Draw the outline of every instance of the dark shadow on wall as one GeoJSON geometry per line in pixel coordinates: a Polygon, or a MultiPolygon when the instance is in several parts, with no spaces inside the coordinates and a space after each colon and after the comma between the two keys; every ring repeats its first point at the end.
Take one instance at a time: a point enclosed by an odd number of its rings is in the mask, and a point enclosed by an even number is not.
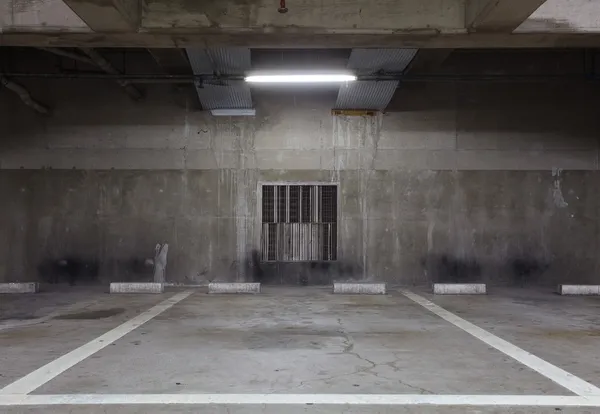
{"type": "Polygon", "coordinates": [[[152,282],[154,275],[154,264],[149,258],[132,257],[130,258],[116,258],[108,259],[104,262],[103,273],[109,277],[109,281],[136,282],[152,282]]]}
{"type": "Polygon", "coordinates": [[[249,256],[246,266],[246,273],[248,276],[248,281],[259,282],[268,285],[316,286],[330,285],[335,281],[343,281],[358,280],[362,278],[362,268],[355,264],[344,261],[318,262],[261,262],[259,251],[253,250],[249,256]]]}
{"type": "Polygon", "coordinates": [[[524,149],[539,150],[541,146],[550,149],[594,149],[597,144],[597,137],[600,133],[600,119],[589,102],[599,103],[600,82],[582,82],[527,83],[523,82],[470,82],[410,83],[402,84],[386,111],[381,130],[387,134],[400,134],[408,128],[414,132],[429,133],[433,131],[444,133],[455,131],[459,149],[487,149],[490,144],[496,149],[524,149]],[[549,142],[547,147],[542,143],[549,142]]]}
{"type": "Polygon", "coordinates": [[[123,282],[149,282],[153,281],[153,262],[147,258],[109,259],[104,261],[94,258],[88,258],[76,256],[68,256],[58,259],[49,258],[43,260],[38,264],[37,269],[39,281],[43,283],[56,284],[67,283],[72,286],[77,285],[93,285],[116,281],[123,282]]]}
{"type": "Polygon", "coordinates": [[[535,258],[530,256],[524,256],[522,257],[517,257],[511,260],[510,267],[513,278],[513,282],[515,285],[523,287],[529,285],[535,284],[540,282],[540,279],[546,270],[550,267],[550,263],[535,258]]]}
{"type": "Polygon", "coordinates": [[[150,130],[156,126],[169,125],[183,128],[186,114],[200,110],[196,89],[190,85],[153,85],[148,87],[148,95],[144,101],[134,102],[117,86],[111,81],[101,80],[77,80],[19,79],[19,83],[28,89],[35,98],[51,107],[53,111],[51,115],[40,115],[22,103],[16,94],[2,91],[0,95],[0,109],[3,115],[0,119],[3,135],[0,139],[0,151],[98,148],[111,149],[120,149],[126,146],[124,138],[139,133],[141,127],[150,130]],[[108,134],[106,125],[111,126],[108,134]]]}
{"type": "Polygon", "coordinates": [[[41,262],[37,268],[40,281],[53,284],[63,283],[67,283],[72,286],[78,284],[91,284],[98,283],[98,279],[100,266],[98,261],[94,259],[90,259],[72,256],[59,259],[46,259],[41,262]]]}
{"type": "Polygon", "coordinates": [[[433,255],[423,258],[422,264],[429,279],[434,283],[468,283],[481,281],[481,265],[477,260],[469,258],[459,258],[449,255],[441,254],[443,255],[433,255]]]}
{"type": "Polygon", "coordinates": [[[539,284],[543,282],[542,278],[551,265],[549,261],[526,255],[514,256],[503,261],[484,263],[474,258],[461,258],[447,254],[430,255],[423,258],[421,262],[425,272],[431,283],[471,283],[480,282],[522,287],[539,284]]]}

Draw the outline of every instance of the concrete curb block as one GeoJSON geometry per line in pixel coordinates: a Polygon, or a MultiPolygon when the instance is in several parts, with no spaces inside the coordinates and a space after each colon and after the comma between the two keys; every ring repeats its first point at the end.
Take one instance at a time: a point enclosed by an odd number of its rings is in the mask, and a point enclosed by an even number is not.
{"type": "Polygon", "coordinates": [[[261,287],[261,283],[209,283],[208,288],[208,293],[213,294],[255,294],[260,293],[261,287]]]}
{"type": "Polygon", "coordinates": [[[377,294],[386,294],[386,283],[333,283],[333,294],[370,294],[372,295],[377,294]]]}
{"type": "Polygon", "coordinates": [[[37,293],[39,290],[39,284],[34,282],[29,283],[0,283],[0,294],[8,294],[29,293],[37,293]]]}
{"type": "Polygon", "coordinates": [[[160,283],[110,283],[110,293],[164,293],[164,284],[160,283]]]}
{"type": "Polygon", "coordinates": [[[558,294],[563,295],[600,295],[600,285],[559,285],[557,290],[558,294]]]}
{"type": "Polygon", "coordinates": [[[486,284],[470,283],[465,284],[451,283],[434,283],[433,286],[433,293],[440,295],[459,295],[464,294],[468,295],[479,294],[486,294],[486,284]]]}

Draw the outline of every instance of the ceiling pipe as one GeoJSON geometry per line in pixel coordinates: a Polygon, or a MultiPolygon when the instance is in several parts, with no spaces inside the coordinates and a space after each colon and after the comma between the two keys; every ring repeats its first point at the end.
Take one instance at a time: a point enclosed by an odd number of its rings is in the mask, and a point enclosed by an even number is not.
{"type": "Polygon", "coordinates": [[[107,60],[95,50],[90,48],[81,48],[82,51],[98,66],[106,72],[111,75],[115,76],[115,79],[118,84],[123,87],[125,91],[132,99],[137,101],[142,99],[143,95],[140,90],[135,87],[130,81],[122,78],[122,74],[107,60]]]}
{"type": "MultiPolygon", "coordinates": [[[[575,75],[480,75],[476,74],[458,75],[413,75],[391,74],[381,74],[377,75],[357,75],[357,81],[380,81],[399,80],[403,82],[476,82],[480,81],[503,82],[526,82],[539,83],[555,81],[600,81],[600,75],[591,76],[583,74],[575,75]]],[[[219,76],[209,75],[178,75],[158,74],[116,75],[104,73],[77,72],[65,73],[36,73],[10,72],[3,75],[15,78],[62,79],[98,79],[102,80],[123,81],[130,83],[165,83],[184,84],[196,82],[202,82],[206,84],[228,80],[243,80],[245,75],[223,75],[219,76]]]]}
{"type": "Polygon", "coordinates": [[[0,74],[0,83],[5,87],[17,94],[23,102],[28,106],[32,108],[39,113],[47,115],[50,111],[49,108],[40,103],[33,99],[27,89],[19,84],[11,80],[5,76],[0,74]]]}

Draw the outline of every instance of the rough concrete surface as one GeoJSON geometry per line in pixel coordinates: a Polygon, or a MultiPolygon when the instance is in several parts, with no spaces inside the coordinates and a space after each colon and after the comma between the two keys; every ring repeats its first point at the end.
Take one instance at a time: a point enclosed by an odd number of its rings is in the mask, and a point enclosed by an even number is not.
{"type": "Polygon", "coordinates": [[[438,305],[514,344],[533,353],[537,356],[548,361],[595,385],[600,387],[600,359],[595,349],[600,343],[600,335],[595,314],[600,304],[596,297],[558,296],[551,287],[541,291],[537,289],[512,289],[496,288],[493,294],[464,297],[460,296],[435,296],[422,290],[422,294],[438,305]]]}
{"type": "Polygon", "coordinates": [[[160,283],[116,283],[112,282],[114,283],[110,283],[110,293],[164,293],[164,284],[160,283]]]}
{"type": "Polygon", "coordinates": [[[547,0],[525,21],[517,28],[516,32],[538,32],[547,31],[578,32],[596,32],[600,31],[600,6],[597,2],[585,0],[547,0]]]}
{"type": "MultiPolygon", "coordinates": [[[[369,30],[376,35],[393,31],[422,32],[430,37],[433,30],[451,33],[463,33],[468,22],[465,18],[473,7],[465,6],[471,4],[491,4],[487,1],[431,0],[416,2],[412,0],[383,1],[374,6],[363,1],[334,4],[306,0],[299,4],[290,5],[292,13],[282,16],[278,11],[278,6],[267,0],[205,2],[201,6],[181,0],[153,0],[144,2],[142,20],[138,21],[139,1],[99,2],[78,0],[70,2],[70,7],[60,0],[42,0],[26,3],[15,0],[3,0],[0,4],[0,30],[54,33],[59,32],[90,33],[90,28],[97,32],[116,32],[126,30],[136,31],[134,26],[139,23],[144,28],[168,33],[170,29],[189,32],[200,29],[210,29],[214,32],[225,34],[242,30],[248,36],[260,29],[272,29],[300,28],[309,35],[325,30],[341,29],[350,34],[357,34],[369,30]]],[[[493,7],[508,9],[501,16],[506,23],[496,28],[514,28],[522,22],[518,32],[569,32],[582,33],[597,32],[600,26],[597,17],[599,11],[596,2],[584,0],[548,0],[527,19],[533,9],[511,1],[495,2],[493,7]]],[[[170,40],[172,48],[178,44],[175,39],[170,40]]]]}
{"type": "MultiPolygon", "coordinates": [[[[429,394],[569,395],[564,389],[439,318],[395,291],[385,296],[332,296],[326,289],[304,288],[267,288],[261,296],[209,296],[197,293],[58,376],[34,392],[39,395],[50,394],[250,393],[429,394]]],[[[452,312],[595,385],[599,385],[600,362],[597,356],[598,337],[593,333],[597,302],[591,298],[564,297],[525,289],[498,290],[497,295],[471,297],[433,296],[424,291],[419,293],[452,312]]],[[[79,301],[100,300],[85,311],[69,312],[39,327],[21,327],[0,333],[0,346],[7,351],[0,356],[3,369],[0,387],[87,342],[155,304],[159,298],[151,295],[124,297],[79,291],[79,301]],[[121,313],[108,313],[112,309],[122,309],[121,313]],[[29,358],[17,358],[26,352],[29,358]]],[[[276,406],[129,406],[74,406],[1,408],[8,413],[81,411],[119,413],[156,412],[227,412],[274,413],[284,408],[276,406]]],[[[549,410],[532,407],[354,407],[318,406],[285,406],[288,412],[341,413],[435,412],[446,413],[543,413],[549,410]]],[[[571,413],[593,413],[592,409],[559,408],[555,411],[571,413]]],[[[30,308],[23,296],[19,306],[30,308]]]]}
{"type": "Polygon", "coordinates": [[[383,283],[340,283],[334,282],[333,287],[333,293],[336,294],[386,294],[386,285],[383,283]]]}
{"type": "MultiPolygon", "coordinates": [[[[495,351],[398,294],[383,296],[332,296],[327,290],[311,288],[270,288],[261,295],[211,296],[195,294],[115,343],[36,390],[40,394],[93,393],[100,389],[105,393],[356,393],[468,393],[559,394],[564,392],[555,384],[495,351]]],[[[123,306],[118,299],[113,306],[123,306]]]]}
{"type": "Polygon", "coordinates": [[[241,294],[246,293],[260,293],[261,286],[260,283],[213,283],[208,284],[208,293],[217,294],[237,293],[241,294]]]}
{"type": "Polygon", "coordinates": [[[102,290],[86,288],[62,292],[57,291],[41,293],[34,296],[12,295],[0,300],[0,313],[2,320],[0,327],[0,365],[2,369],[0,373],[0,387],[3,387],[45,364],[88,342],[161,301],[161,296],[147,294],[121,296],[109,295],[102,290]]]}
{"type": "Polygon", "coordinates": [[[39,289],[39,284],[34,282],[32,283],[0,283],[0,294],[8,294],[29,293],[37,293],[39,289]]]}
{"type": "Polygon", "coordinates": [[[442,283],[433,283],[433,293],[436,294],[486,294],[486,284],[477,284],[473,283],[469,284],[451,283],[446,284],[442,283]]]}
{"type": "MultiPolygon", "coordinates": [[[[365,406],[351,407],[311,406],[298,407],[290,406],[269,406],[265,407],[230,405],[228,406],[214,406],[209,408],[190,406],[185,407],[143,406],[118,406],[96,407],[92,406],[82,407],[63,406],[47,407],[30,407],[8,408],[4,411],[8,414],[29,414],[42,412],[50,414],[61,414],[68,410],[70,414],[158,414],[166,413],[175,414],[183,413],[220,414],[278,414],[284,411],[289,414],[422,414],[546,414],[552,411],[546,407],[542,408],[516,408],[504,407],[500,408],[466,407],[441,408],[437,407],[369,407],[365,406]]],[[[562,414],[595,414],[594,409],[578,408],[563,408],[553,411],[562,414]]]]}
{"type": "MultiPolygon", "coordinates": [[[[7,248],[0,251],[0,281],[46,280],[48,273],[57,273],[62,282],[66,278],[54,263],[65,258],[72,259],[78,284],[106,282],[152,282],[152,270],[143,265],[157,243],[170,243],[167,283],[202,284],[212,281],[259,282],[266,284],[331,284],[333,280],[382,282],[407,285],[429,285],[435,282],[474,282],[502,285],[592,284],[597,282],[600,200],[594,190],[599,182],[598,159],[600,127],[595,109],[599,89],[596,83],[459,82],[403,83],[386,113],[375,117],[330,116],[338,91],[252,91],[258,116],[250,118],[216,118],[194,109],[188,96],[162,85],[149,85],[144,102],[133,102],[113,83],[86,81],[31,81],[27,85],[36,96],[53,107],[53,116],[41,119],[10,93],[1,96],[3,138],[0,144],[0,190],[4,214],[0,218],[0,239],[7,248]],[[260,240],[258,183],[273,181],[339,183],[338,262],[279,265],[275,268],[256,266],[251,257],[260,240]]],[[[573,51],[543,53],[527,51],[507,55],[458,53],[449,58],[442,71],[449,73],[562,74],[576,73],[583,56],[573,51]]]]}
{"type": "Polygon", "coordinates": [[[562,295],[600,295],[600,285],[558,285],[558,293],[562,295]]]}

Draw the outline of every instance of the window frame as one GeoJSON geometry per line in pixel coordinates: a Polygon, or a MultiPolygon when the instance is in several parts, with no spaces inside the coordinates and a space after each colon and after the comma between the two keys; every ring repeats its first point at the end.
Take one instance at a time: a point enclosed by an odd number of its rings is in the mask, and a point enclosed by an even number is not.
{"type": "Polygon", "coordinates": [[[263,186],[291,186],[336,186],[336,224],[337,228],[335,237],[336,247],[335,255],[336,259],[332,260],[298,261],[270,261],[266,263],[330,263],[339,261],[340,255],[340,245],[341,213],[340,190],[341,186],[339,181],[273,181],[259,180],[257,183],[257,206],[256,223],[255,242],[258,250],[261,251],[262,245],[261,241],[263,221],[263,186]]]}

